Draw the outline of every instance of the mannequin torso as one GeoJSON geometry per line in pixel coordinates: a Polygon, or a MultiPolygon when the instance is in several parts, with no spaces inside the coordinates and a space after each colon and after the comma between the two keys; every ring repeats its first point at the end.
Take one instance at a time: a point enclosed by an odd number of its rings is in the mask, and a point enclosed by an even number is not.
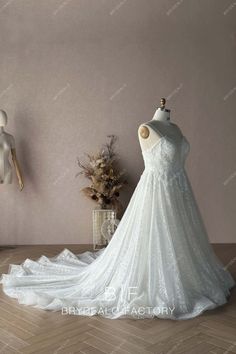
{"type": "Polygon", "coordinates": [[[144,151],[152,147],[162,136],[166,136],[173,139],[177,139],[182,138],[182,133],[178,126],[170,121],[170,111],[163,108],[158,108],[155,113],[151,121],[150,121],[139,126],[138,132],[139,140],[142,151],[144,151]]]}
{"type": "Polygon", "coordinates": [[[5,132],[4,128],[7,124],[7,116],[6,111],[0,110],[0,184],[7,184],[12,183],[12,167],[9,161],[9,157],[11,156],[18,180],[20,190],[22,190],[24,186],[23,179],[17,158],[16,153],[14,137],[11,135],[5,132]]]}
{"type": "Polygon", "coordinates": [[[1,126],[0,129],[0,183],[11,183],[12,181],[12,169],[11,165],[9,161],[11,150],[15,148],[15,145],[13,136],[5,132],[1,126]]]}

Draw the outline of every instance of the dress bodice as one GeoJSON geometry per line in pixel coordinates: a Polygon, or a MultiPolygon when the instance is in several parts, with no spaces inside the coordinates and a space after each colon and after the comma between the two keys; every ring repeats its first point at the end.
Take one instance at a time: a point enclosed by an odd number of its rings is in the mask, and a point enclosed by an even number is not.
{"type": "Polygon", "coordinates": [[[152,171],[156,173],[161,176],[170,177],[179,171],[183,170],[186,158],[190,149],[190,145],[186,138],[183,135],[179,137],[172,138],[165,136],[160,137],[154,145],[150,148],[146,150],[142,151],[145,167],[145,171],[152,171]]]}

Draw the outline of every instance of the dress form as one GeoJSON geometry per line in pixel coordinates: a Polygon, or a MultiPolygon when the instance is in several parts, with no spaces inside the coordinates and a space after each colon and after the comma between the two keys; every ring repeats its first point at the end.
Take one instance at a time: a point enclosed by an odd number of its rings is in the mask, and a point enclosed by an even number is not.
{"type": "Polygon", "coordinates": [[[19,184],[20,190],[22,190],[24,186],[22,176],[19,165],[16,155],[15,143],[14,138],[13,136],[5,132],[4,128],[7,124],[7,115],[5,111],[0,110],[0,184],[8,184],[12,183],[12,167],[9,161],[9,158],[11,154],[13,164],[15,169],[19,184]]]}
{"type": "Polygon", "coordinates": [[[170,121],[170,110],[165,108],[166,99],[162,98],[160,102],[160,108],[157,109],[151,121],[144,123],[139,127],[138,134],[141,147],[142,151],[144,151],[152,147],[162,136],[166,136],[172,138],[179,138],[183,136],[178,126],[170,121]]]}

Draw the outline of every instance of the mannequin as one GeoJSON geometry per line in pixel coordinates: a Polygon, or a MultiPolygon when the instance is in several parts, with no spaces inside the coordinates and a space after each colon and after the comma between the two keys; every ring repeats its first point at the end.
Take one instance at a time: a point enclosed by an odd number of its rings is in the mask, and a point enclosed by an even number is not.
{"type": "Polygon", "coordinates": [[[165,108],[166,101],[165,98],[161,98],[160,103],[160,108],[157,109],[151,121],[144,123],[139,127],[138,132],[139,139],[142,151],[149,149],[157,143],[162,136],[166,136],[170,138],[181,138],[182,134],[178,126],[170,121],[170,110],[165,108]]]}
{"type": "Polygon", "coordinates": [[[15,169],[19,184],[20,190],[22,190],[24,186],[23,180],[19,165],[16,154],[15,144],[14,137],[11,135],[5,132],[4,128],[7,124],[7,115],[5,111],[1,110],[0,111],[0,184],[8,184],[12,183],[12,167],[9,161],[9,157],[10,153],[12,158],[13,164],[15,169]]]}

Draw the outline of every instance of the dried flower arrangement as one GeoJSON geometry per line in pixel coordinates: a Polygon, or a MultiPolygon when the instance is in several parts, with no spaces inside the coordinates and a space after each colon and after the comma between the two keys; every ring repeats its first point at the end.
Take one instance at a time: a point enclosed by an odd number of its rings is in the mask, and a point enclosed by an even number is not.
{"type": "Polygon", "coordinates": [[[117,165],[118,157],[114,150],[114,146],[117,139],[116,135],[108,135],[110,141],[104,145],[102,149],[97,154],[89,155],[91,154],[86,154],[89,160],[88,163],[82,163],[78,158],[78,165],[82,170],[76,175],[83,175],[91,181],[91,185],[80,190],[88,197],[97,202],[101,209],[105,209],[110,208],[116,210],[117,214],[121,214],[122,210],[122,204],[118,199],[120,195],[120,191],[124,186],[127,182],[124,178],[125,170],[120,171],[117,165]]]}

